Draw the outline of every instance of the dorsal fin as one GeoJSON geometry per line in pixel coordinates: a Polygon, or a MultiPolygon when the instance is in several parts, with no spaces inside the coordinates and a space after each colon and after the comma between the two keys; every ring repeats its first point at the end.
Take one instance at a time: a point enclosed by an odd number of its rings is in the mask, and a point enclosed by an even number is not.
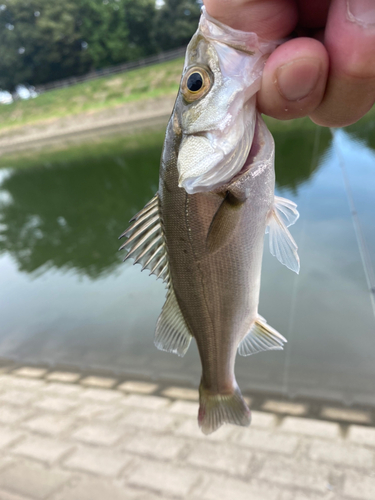
{"type": "Polygon", "coordinates": [[[179,356],[183,357],[188,349],[192,336],[181,311],[172,286],[168,291],[167,298],[157,323],[154,342],[155,346],[161,350],[178,354],[179,356]]]}
{"type": "Polygon", "coordinates": [[[134,258],[134,264],[138,263],[142,265],[142,270],[149,269],[151,273],[162,279],[169,284],[169,279],[168,258],[163,238],[159,212],[159,199],[157,193],[147,205],[131,219],[132,224],[129,227],[119,238],[128,237],[127,241],[120,247],[120,251],[125,248],[128,252],[124,260],[130,258],[134,258]]]}
{"type": "Polygon", "coordinates": [[[120,248],[129,251],[125,259],[134,258],[134,263],[142,264],[142,270],[147,269],[167,283],[168,291],[165,303],[157,323],[154,343],[158,349],[184,356],[189,346],[192,336],[186,323],[177,301],[170,279],[168,257],[164,241],[159,211],[159,199],[157,193],[152,200],[137,214],[131,220],[132,224],[119,238],[125,237],[129,238],[120,248]]]}

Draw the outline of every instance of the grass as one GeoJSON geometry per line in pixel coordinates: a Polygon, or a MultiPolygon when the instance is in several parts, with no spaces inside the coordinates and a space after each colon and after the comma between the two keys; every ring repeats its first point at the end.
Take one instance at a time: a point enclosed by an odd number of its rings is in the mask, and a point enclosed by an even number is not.
{"type": "Polygon", "coordinates": [[[54,90],[41,94],[37,98],[24,101],[19,100],[9,105],[0,105],[0,131],[15,129],[22,125],[34,124],[41,121],[46,121],[92,111],[97,111],[118,106],[129,102],[175,94],[178,90],[183,64],[183,57],[175,60],[109,76],[102,77],[68,87],[54,90]]]}

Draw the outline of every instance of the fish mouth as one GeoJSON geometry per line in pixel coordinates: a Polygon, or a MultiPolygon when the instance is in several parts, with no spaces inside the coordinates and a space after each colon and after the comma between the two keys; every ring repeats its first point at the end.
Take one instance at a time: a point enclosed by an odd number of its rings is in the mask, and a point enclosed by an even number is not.
{"type": "Polygon", "coordinates": [[[183,136],[177,159],[177,167],[179,174],[179,186],[185,189],[188,194],[212,191],[228,183],[243,167],[247,160],[252,145],[256,120],[254,114],[245,108],[236,118],[229,128],[207,132],[197,133],[183,136]]]}

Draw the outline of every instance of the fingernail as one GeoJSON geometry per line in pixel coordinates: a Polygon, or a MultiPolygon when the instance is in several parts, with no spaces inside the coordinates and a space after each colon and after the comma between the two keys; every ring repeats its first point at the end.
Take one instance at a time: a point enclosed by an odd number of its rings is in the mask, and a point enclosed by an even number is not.
{"type": "Polygon", "coordinates": [[[276,72],[276,84],[281,95],[288,101],[298,101],[308,96],[314,89],[316,87],[321,69],[321,63],[319,59],[311,58],[301,58],[290,62],[279,67],[276,72]]]}
{"type": "Polygon", "coordinates": [[[354,22],[361,25],[365,27],[369,26],[375,26],[375,0],[347,0],[347,15],[350,21],[354,22]]]}

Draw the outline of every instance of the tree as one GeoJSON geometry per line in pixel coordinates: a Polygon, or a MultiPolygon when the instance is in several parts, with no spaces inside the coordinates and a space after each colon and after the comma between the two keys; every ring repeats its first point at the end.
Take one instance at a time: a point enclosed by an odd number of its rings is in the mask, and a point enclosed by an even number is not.
{"type": "Polygon", "coordinates": [[[84,40],[87,45],[87,52],[95,69],[137,59],[156,51],[152,44],[152,37],[151,33],[155,11],[155,0],[98,0],[79,0],[80,7],[81,33],[84,40]]]}
{"type": "Polygon", "coordinates": [[[157,12],[155,16],[154,31],[154,42],[156,47],[160,50],[168,50],[186,45],[189,41],[197,28],[200,15],[200,10],[202,3],[198,0],[165,0],[164,4],[157,12]]]}
{"type": "Polygon", "coordinates": [[[0,88],[12,90],[19,83],[39,84],[74,74],[80,74],[88,70],[90,61],[82,47],[82,37],[80,31],[77,2],[73,0],[64,0],[64,2],[53,2],[49,0],[4,0],[4,4],[0,8],[0,51],[2,55],[0,62],[0,88]]]}

